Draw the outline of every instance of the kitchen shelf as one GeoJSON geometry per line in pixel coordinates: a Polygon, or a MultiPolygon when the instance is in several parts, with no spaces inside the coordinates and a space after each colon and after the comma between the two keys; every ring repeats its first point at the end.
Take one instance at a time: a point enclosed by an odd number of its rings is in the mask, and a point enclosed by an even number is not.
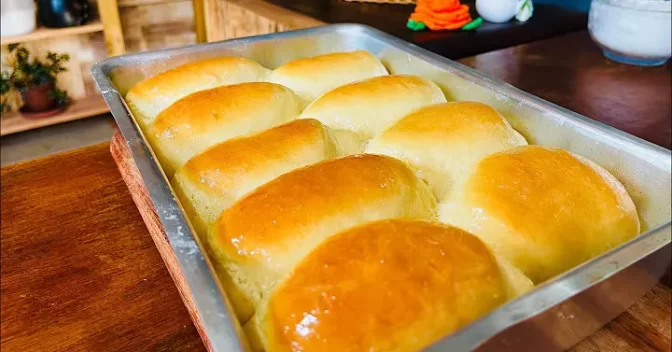
{"type": "Polygon", "coordinates": [[[103,32],[103,24],[98,20],[84,25],[62,28],[51,28],[41,27],[30,33],[22,35],[0,37],[0,43],[3,45],[33,41],[65,36],[75,35],[98,32],[103,32]]]}
{"type": "Polygon", "coordinates": [[[110,112],[101,94],[96,95],[74,100],[66,110],[59,114],[54,116],[43,118],[26,118],[19,112],[3,113],[0,117],[0,135],[2,136],[56,124],[85,118],[110,112]]]}

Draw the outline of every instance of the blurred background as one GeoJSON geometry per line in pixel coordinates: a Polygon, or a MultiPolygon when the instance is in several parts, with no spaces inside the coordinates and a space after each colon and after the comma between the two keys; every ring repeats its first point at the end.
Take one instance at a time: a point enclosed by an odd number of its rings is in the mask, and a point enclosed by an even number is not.
{"type": "MultiPolygon", "coordinates": [[[[375,4],[334,0],[109,0],[1,0],[2,117],[0,127],[2,134],[1,163],[6,164],[109,140],[115,126],[89,72],[92,64],[107,57],[137,52],[281,31],[337,22],[358,22],[371,25],[454,59],[534,40],[584,28],[590,0],[535,0],[534,4],[541,17],[525,28],[513,22],[504,26],[483,27],[476,38],[439,33],[412,33],[405,28],[406,20],[414,7],[412,0],[397,1],[407,4],[375,4]],[[570,11],[556,15],[555,7],[570,11]],[[450,47],[452,56],[440,51],[450,47]]],[[[474,1],[462,1],[473,8],[474,1]]]]}

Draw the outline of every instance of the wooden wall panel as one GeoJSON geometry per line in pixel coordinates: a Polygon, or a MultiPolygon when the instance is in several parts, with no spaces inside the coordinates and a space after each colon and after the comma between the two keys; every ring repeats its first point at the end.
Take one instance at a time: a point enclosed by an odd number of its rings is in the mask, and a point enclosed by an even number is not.
{"type": "Polygon", "coordinates": [[[127,52],[135,52],[181,46],[196,43],[196,36],[194,24],[192,0],[132,0],[130,1],[119,1],[119,9],[127,52]]]}
{"type": "Polygon", "coordinates": [[[309,17],[260,0],[203,0],[205,7],[204,14],[207,40],[211,42],[256,35],[266,34],[323,25],[324,23],[309,17]]]}

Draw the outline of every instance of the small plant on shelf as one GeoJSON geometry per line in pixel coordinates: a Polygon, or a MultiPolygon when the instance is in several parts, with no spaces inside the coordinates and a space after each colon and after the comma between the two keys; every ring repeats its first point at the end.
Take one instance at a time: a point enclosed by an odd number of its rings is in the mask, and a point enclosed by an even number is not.
{"type": "Polygon", "coordinates": [[[66,91],[56,88],[57,77],[59,73],[67,71],[64,65],[69,59],[69,55],[49,52],[43,60],[31,56],[30,52],[23,46],[16,44],[8,45],[9,52],[10,72],[2,72],[0,84],[2,98],[2,112],[7,108],[7,97],[12,90],[19,91],[24,106],[21,111],[34,112],[43,112],[61,108],[67,105],[70,100],[66,91]]]}

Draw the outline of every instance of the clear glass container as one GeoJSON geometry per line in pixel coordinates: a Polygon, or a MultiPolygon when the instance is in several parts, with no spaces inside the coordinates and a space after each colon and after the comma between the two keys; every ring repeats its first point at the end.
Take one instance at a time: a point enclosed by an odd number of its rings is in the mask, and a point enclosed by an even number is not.
{"type": "Polygon", "coordinates": [[[593,0],[590,7],[588,27],[592,38],[602,49],[606,57],[612,60],[623,63],[642,66],[655,66],[664,64],[671,57],[671,40],[672,26],[671,19],[672,1],[666,0],[593,0]]]}

